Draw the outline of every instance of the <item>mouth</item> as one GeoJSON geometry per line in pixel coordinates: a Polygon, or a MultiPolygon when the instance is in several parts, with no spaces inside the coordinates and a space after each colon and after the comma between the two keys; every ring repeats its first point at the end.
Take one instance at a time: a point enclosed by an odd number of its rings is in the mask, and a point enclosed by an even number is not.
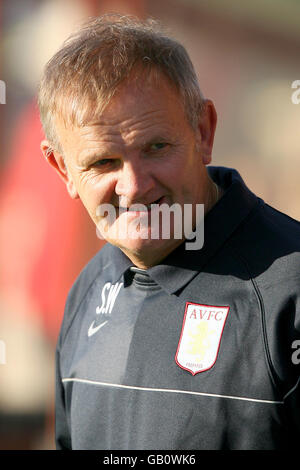
{"type": "Polygon", "coordinates": [[[147,213],[163,203],[165,199],[165,197],[163,196],[148,204],[138,203],[132,204],[132,205],[128,207],[124,207],[120,206],[118,208],[120,213],[126,212],[143,213],[147,213]]]}

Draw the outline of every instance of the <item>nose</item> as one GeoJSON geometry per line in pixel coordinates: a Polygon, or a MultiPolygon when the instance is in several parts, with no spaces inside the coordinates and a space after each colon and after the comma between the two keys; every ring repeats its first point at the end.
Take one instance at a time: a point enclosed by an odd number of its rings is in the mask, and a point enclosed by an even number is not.
{"type": "Polygon", "coordinates": [[[115,188],[116,195],[119,196],[119,206],[127,207],[135,203],[148,203],[147,197],[149,192],[155,187],[155,182],[149,171],[141,161],[124,161],[122,167],[119,171],[117,182],[115,188]]]}

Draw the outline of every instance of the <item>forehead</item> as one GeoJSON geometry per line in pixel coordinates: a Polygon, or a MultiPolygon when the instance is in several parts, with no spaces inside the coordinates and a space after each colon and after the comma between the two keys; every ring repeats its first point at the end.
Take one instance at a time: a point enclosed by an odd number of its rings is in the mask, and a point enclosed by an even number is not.
{"type": "Polygon", "coordinates": [[[154,79],[147,79],[143,77],[129,76],[127,80],[119,86],[114,95],[98,117],[93,115],[93,119],[84,126],[67,128],[57,121],[57,130],[63,148],[69,145],[70,141],[79,144],[79,140],[87,142],[99,143],[108,144],[112,142],[116,144],[123,142],[129,143],[133,139],[145,139],[158,132],[167,134],[171,132],[182,132],[189,127],[181,97],[176,89],[164,75],[160,74],[154,79]]]}
{"type": "Polygon", "coordinates": [[[150,76],[148,77],[144,74],[140,75],[131,74],[126,81],[121,84],[116,90],[114,95],[105,109],[107,117],[112,109],[115,112],[126,113],[127,107],[131,110],[134,108],[142,110],[146,108],[150,110],[158,109],[162,109],[166,111],[178,111],[179,108],[183,110],[182,101],[178,92],[173,84],[160,72],[152,73],[150,71],[150,76]]]}

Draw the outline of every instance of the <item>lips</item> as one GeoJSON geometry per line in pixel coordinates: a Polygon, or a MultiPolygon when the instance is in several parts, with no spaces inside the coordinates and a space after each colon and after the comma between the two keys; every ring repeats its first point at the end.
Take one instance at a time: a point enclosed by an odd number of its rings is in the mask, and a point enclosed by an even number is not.
{"type": "Polygon", "coordinates": [[[119,210],[121,213],[126,212],[133,212],[137,213],[146,212],[144,209],[145,207],[147,208],[147,212],[153,209],[153,205],[158,205],[162,204],[164,200],[164,195],[156,200],[148,204],[138,203],[133,204],[127,208],[119,206],[119,210]]]}

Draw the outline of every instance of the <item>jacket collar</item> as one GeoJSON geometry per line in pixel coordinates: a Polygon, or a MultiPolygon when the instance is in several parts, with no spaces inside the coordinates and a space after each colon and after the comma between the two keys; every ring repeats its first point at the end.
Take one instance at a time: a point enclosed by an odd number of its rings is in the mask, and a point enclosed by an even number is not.
{"type": "MultiPolygon", "coordinates": [[[[211,210],[206,215],[204,221],[204,243],[202,248],[198,250],[187,250],[184,242],[169,255],[159,264],[148,269],[147,272],[154,281],[170,294],[174,293],[186,285],[202,270],[204,266],[215,254],[230,237],[252,210],[261,200],[248,189],[238,172],[233,169],[212,166],[207,168],[210,176],[224,191],[223,195],[211,210]]],[[[124,274],[127,269],[133,265],[124,253],[117,247],[110,245],[111,252],[110,256],[112,261],[111,267],[112,271],[112,275],[115,283],[124,274]]]]}

